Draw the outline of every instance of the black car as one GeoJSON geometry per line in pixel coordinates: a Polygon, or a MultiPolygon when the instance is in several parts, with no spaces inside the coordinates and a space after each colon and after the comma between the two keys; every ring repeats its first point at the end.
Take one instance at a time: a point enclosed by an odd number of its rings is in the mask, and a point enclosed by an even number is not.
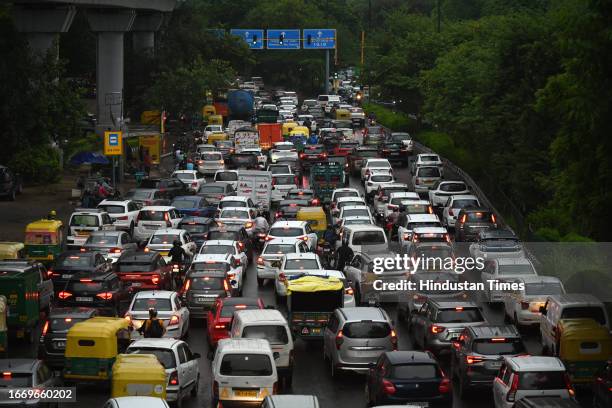
{"type": "Polygon", "coordinates": [[[100,313],[110,314],[112,316],[122,316],[126,309],[130,301],[131,295],[128,284],[122,282],[114,272],[109,272],[105,274],[92,275],[87,273],[82,273],[74,274],[70,280],[65,283],[57,295],[57,302],[59,306],[78,307],[76,306],[100,308],[100,313]]]}
{"type": "Polygon", "coordinates": [[[472,241],[477,238],[481,231],[488,229],[496,228],[499,226],[497,217],[491,209],[484,207],[469,207],[461,209],[458,215],[455,227],[455,241],[472,241]]]}
{"type": "Polygon", "coordinates": [[[160,190],[166,199],[172,199],[177,196],[186,195],[190,194],[186,186],[183,182],[176,178],[146,178],[141,181],[138,188],[142,188],[155,189],[160,190]]]}
{"type": "Polygon", "coordinates": [[[296,219],[298,211],[301,208],[310,206],[310,201],[302,199],[288,199],[280,201],[278,205],[278,209],[275,214],[275,219],[294,220],[296,219]]]}
{"type": "MultiPolygon", "coordinates": [[[[295,158],[291,158],[287,157],[285,158],[279,158],[276,162],[277,165],[281,165],[285,164],[289,166],[290,169],[292,174],[294,174],[300,178],[302,177],[303,171],[303,167],[301,161],[295,158]]],[[[283,173],[281,174],[285,174],[287,173],[283,173]]],[[[272,166],[274,165],[269,165],[272,166]]]]}
{"type": "Polygon", "coordinates": [[[349,171],[351,175],[358,175],[362,166],[368,158],[375,158],[379,157],[379,152],[377,146],[360,146],[353,149],[353,151],[349,154],[348,159],[349,167],[349,171]]]}
{"type": "Polygon", "coordinates": [[[235,196],[236,192],[230,183],[224,182],[210,182],[202,185],[199,189],[197,195],[205,197],[211,205],[218,205],[221,199],[227,196],[235,196]]]}
{"type": "Polygon", "coordinates": [[[305,145],[303,152],[301,152],[299,156],[302,161],[302,165],[305,167],[309,167],[313,163],[326,162],[328,154],[322,144],[317,144],[313,145],[305,145]]]}
{"type": "Polygon", "coordinates": [[[224,160],[229,160],[231,156],[235,151],[234,147],[233,142],[228,140],[229,141],[216,141],[215,144],[216,148],[217,146],[217,150],[221,152],[223,156],[224,160]]]}
{"type": "Polygon", "coordinates": [[[230,167],[237,169],[259,169],[258,156],[250,152],[243,152],[241,153],[234,153],[230,158],[230,167]]]}
{"type": "Polygon", "coordinates": [[[208,232],[212,226],[216,226],[213,219],[209,218],[199,217],[189,217],[183,217],[179,224],[178,228],[188,231],[191,237],[196,244],[199,250],[203,243],[206,239],[208,232]]]}
{"type": "Polygon", "coordinates": [[[16,197],[16,195],[21,193],[22,189],[22,183],[21,178],[18,174],[13,172],[10,168],[0,165],[0,197],[8,197],[9,200],[14,201],[16,197]]]}
{"type": "Polygon", "coordinates": [[[381,405],[408,405],[412,402],[427,402],[429,407],[452,407],[452,401],[453,397],[450,379],[444,373],[435,357],[430,352],[406,351],[384,352],[375,364],[369,369],[366,380],[366,397],[368,405],[376,406],[381,405]]]}
{"type": "Polygon", "coordinates": [[[227,275],[228,269],[210,269],[217,268],[217,264],[200,263],[193,263],[187,274],[184,285],[179,293],[181,297],[185,302],[188,309],[189,309],[191,318],[206,318],[209,310],[213,307],[218,297],[230,297],[237,295],[236,290],[233,289],[229,278],[227,275]]]}
{"type": "Polygon", "coordinates": [[[63,289],[68,281],[72,279],[75,274],[84,273],[95,275],[106,274],[112,270],[112,263],[105,258],[102,253],[93,251],[85,252],[74,250],[70,250],[60,254],[48,272],[53,282],[57,299],[57,293],[63,289]]]}
{"type": "Polygon", "coordinates": [[[593,388],[593,408],[603,408],[612,406],[612,359],[609,359],[606,365],[598,374],[595,380],[593,388]]]}
{"type": "Polygon", "coordinates": [[[68,330],[75,324],[96,316],[99,312],[93,308],[66,307],[51,309],[50,313],[43,326],[38,348],[38,358],[45,361],[48,366],[54,369],[60,369],[64,367],[66,339],[68,330]]]}
{"type": "Polygon", "coordinates": [[[244,226],[227,224],[227,225],[220,226],[216,225],[211,227],[207,233],[206,240],[228,240],[237,241],[247,255],[249,261],[251,261],[253,256],[253,241],[249,236],[244,226]]]}
{"type": "Polygon", "coordinates": [[[500,325],[498,326],[486,326],[468,327],[461,334],[458,340],[454,342],[451,351],[451,377],[458,386],[459,395],[462,399],[471,388],[483,388],[490,389],[502,363],[504,356],[516,356],[527,352],[521,339],[521,335],[515,327],[510,325],[500,325]]]}
{"type": "Polygon", "coordinates": [[[379,145],[379,151],[380,157],[388,159],[391,162],[399,162],[405,167],[407,167],[409,159],[408,151],[402,143],[387,141],[379,145]]]}

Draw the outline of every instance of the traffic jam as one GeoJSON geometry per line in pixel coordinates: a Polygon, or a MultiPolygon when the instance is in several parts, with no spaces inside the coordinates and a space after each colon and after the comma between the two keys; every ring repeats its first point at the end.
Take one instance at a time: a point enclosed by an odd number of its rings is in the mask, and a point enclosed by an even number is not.
{"type": "Polygon", "coordinates": [[[301,99],[296,92],[265,87],[261,76],[236,81],[225,101],[204,106],[205,126],[174,135],[173,144],[157,169],[139,180],[136,189],[76,206],[66,221],[53,212],[24,226],[24,242],[0,243],[0,349],[0,405],[69,406],[68,400],[44,401],[44,390],[74,390],[76,406],[133,407],[224,407],[245,406],[318,408],[336,406],[474,407],[612,407],[612,334],[605,304],[589,293],[566,293],[561,279],[539,274],[533,258],[520,239],[470,183],[451,170],[440,155],[418,144],[408,133],[396,132],[379,124],[375,115],[361,109],[362,90],[348,73],[343,73],[338,93],[301,99]],[[461,256],[484,260],[482,268],[459,274],[451,267],[423,264],[415,270],[385,266],[402,257],[451,259],[454,266],[461,256]],[[486,283],[506,282],[513,290],[502,290],[486,283]],[[446,282],[441,288],[420,285],[424,282],[446,282]],[[22,389],[37,389],[36,395],[15,393],[22,389]],[[482,284],[484,291],[469,290],[482,284]]]}

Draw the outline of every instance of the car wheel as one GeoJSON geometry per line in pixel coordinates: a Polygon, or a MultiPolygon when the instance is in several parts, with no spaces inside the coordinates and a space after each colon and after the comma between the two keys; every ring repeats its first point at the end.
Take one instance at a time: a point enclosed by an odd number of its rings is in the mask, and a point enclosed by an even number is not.
{"type": "Polygon", "coordinates": [[[197,397],[199,389],[199,385],[200,375],[198,374],[196,381],[194,385],[191,390],[191,396],[193,397],[197,397]]]}

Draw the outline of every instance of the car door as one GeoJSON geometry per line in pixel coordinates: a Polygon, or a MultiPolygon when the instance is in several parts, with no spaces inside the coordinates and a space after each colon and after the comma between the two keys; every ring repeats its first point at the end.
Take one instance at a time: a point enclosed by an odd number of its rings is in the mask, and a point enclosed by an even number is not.
{"type": "Polygon", "coordinates": [[[330,318],[329,322],[325,329],[324,334],[324,346],[326,355],[331,358],[331,351],[335,346],[335,342],[336,332],[339,324],[339,320],[335,312],[334,312],[330,318]]]}
{"type": "Polygon", "coordinates": [[[186,343],[182,343],[178,345],[177,349],[179,357],[179,364],[181,365],[183,373],[183,379],[179,378],[179,383],[182,387],[186,389],[194,384],[195,380],[195,369],[193,365],[193,361],[191,352],[187,350],[186,343]]]}
{"type": "Polygon", "coordinates": [[[187,343],[183,343],[181,346],[185,355],[187,362],[190,379],[190,386],[194,386],[197,382],[199,378],[199,370],[198,361],[194,354],[189,347],[187,343]]]}
{"type": "Polygon", "coordinates": [[[51,305],[52,298],[54,293],[54,289],[52,280],[47,278],[47,271],[45,267],[41,264],[36,267],[39,277],[39,283],[38,287],[40,299],[40,310],[45,309],[51,305]]]}

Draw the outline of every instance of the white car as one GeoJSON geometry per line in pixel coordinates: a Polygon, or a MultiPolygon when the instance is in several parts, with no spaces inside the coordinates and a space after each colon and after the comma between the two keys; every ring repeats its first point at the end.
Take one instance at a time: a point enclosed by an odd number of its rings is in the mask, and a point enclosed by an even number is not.
{"type": "Polygon", "coordinates": [[[285,95],[281,97],[281,101],[283,99],[287,99],[291,100],[294,105],[298,105],[298,97],[296,92],[292,91],[285,91],[284,94],[285,95]]]}
{"type": "Polygon", "coordinates": [[[256,211],[257,210],[257,206],[250,197],[242,196],[228,196],[223,198],[219,201],[218,208],[219,210],[230,207],[247,208],[251,210],[256,211]]]}
{"type": "MultiPolygon", "coordinates": [[[[240,294],[242,294],[244,278],[245,276],[246,267],[241,259],[243,259],[242,254],[238,257],[226,252],[227,253],[216,253],[198,254],[193,261],[192,266],[198,264],[216,264],[219,266],[218,270],[225,270],[233,289],[234,289],[240,294]]],[[[208,265],[206,266],[210,267],[212,266],[208,265]]]]}
{"type": "Polygon", "coordinates": [[[396,183],[382,186],[375,194],[373,198],[373,208],[377,217],[383,216],[385,219],[394,207],[389,207],[392,194],[405,194],[401,197],[406,200],[417,200],[421,198],[417,193],[409,191],[408,185],[404,183],[396,183]]]}
{"type": "Polygon", "coordinates": [[[426,153],[422,154],[418,154],[416,158],[412,164],[411,173],[414,175],[418,167],[425,166],[432,166],[439,167],[442,175],[443,173],[443,169],[444,165],[439,155],[434,153],[426,153]]]}
{"type": "Polygon", "coordinates": [[[377,192],[379,187],[395,183],[395,177],[386,170],[379,172],[375,170],[373,172],[371,171],[366,177],[364,181],[364,186],[366,197],[371,197],[377,192]]]}
{"type": "Polygon", "coordinates": [[[537,276],[537,273],[531,261],[526,258],[499,258],[486,263],[484,268],[481,272],[481,280],[485,286],[484,296],[487,302],[492,303],[503,302],[505,294],[507,290],[490,289],[488,281],[494,280],[499,281],[508,281],[517,278],[528,276],[537,276]]]}
{"type": "Polygon", "coordinates": [[[200,158],[197,161],[197,168],[199,172],[205,175],[213,175],[219,170],[225,170],[225,162],[222,153],[217,151],[208,151],[200,154],[200,158]]]}
{"type": "Polygon", "coordinates": [[[441,206],[445,205],[449,197],[453,195],[470,194],[470,190],[468,186],[462,181],[449,181],[439,180],[428,192],[429,201],[431,202],[433,206],[441,206]]]}
{"type": "Polygon", "coordinates": [[[189,258],[192,258],[197,252],[197,245],[191,238],[188,232],[182,229],[162,228],[163,229],[156,230],[149,239],[145,248],[145,251],[152,251],[159,252],[167,263],[171,262],[171,257],[168,256],[168,252],[172,249],[174,241],[178,241],[189,258]]]}
{"type": "Polygon", "coordinates": [[[222,125],[207,125],[204,130],[204,136],[206,139],[211,135],[214,133],[223,133],[223,129],[222,125]]]}
{"type": "Polygon", "coordinates": [[[455,227],[456,221],[460,211],[464,208],[473,206],[474,207],[480,207],[480,202],[478,198],[474,195],[453,195],[455,196],[450,196],[444,206],[442,217],[442,222],[447,228],[451,228],[455,227]]]}
{"type": "Polygon", "coordinates": [[[343,219],[349,217],[369,217],[373,224],[373,217],[371,211],[369,207],[360,205],[354,206],[347,206],[342,206],[338,219],[335,221],[338,222],[343,219]]]}
{"type": "Polygon", "coordinates": [[[413,172],[412,182],[415,192],[420,193],[427,193],[436,183],[442,179],[442,173],[439,167],[433,166],[420,166],[416,168],[415,174],[413,172]]]}
{"type": "Polygon", "coordinates": [[[398,225],[398,240],[401,251],[407,251],[412,242],[412,235],[415,228],[436,227],[442,227],[439,219],[436,214],[413,214],[407,216],[407,221],[405,225],[398,225]]]}
{"type": "MultiPolygon", "coordinates": [[[[154,354],[165,368],[167,380],[166,391],[166,401],[176,402],[190,395],[195,397],[198,393],[200,376],[198,361],[200,357],[199,353],[194,353],[185,341],[172,339],[147,338],[134,341],[127,349],[127,354],[154,354]]],[[[149,403],[140,407],[154,408],[149,403]]]]}
{"type": "Polygon", "coordinates": [[[312,252],[308,252],[304,253],[293,253],[287,254],[282,258],[281,265],[276,272],[277,273],[275,281],[275,292],[277,296],[283,297],[287,296],[286,283],[292,276],[299,275],[308,270],[320,270],[324,269],[318,255],[312,252]]]}
{"type": "Polygon", "coordinates": [[[276,142],[272,147],[269,154],[271,163],[276,163],[280,159],[291,159],[298,160],[299,158],[297,150],[293,143],[287,142],[276,142]]]}
{"type": "Polygon", "coordinates": [[[341,218],[340,225],[341,229],[345,227],[345,226],[354,225],[374,225],[374,221],[372,217],[358,216],[351,216],[349,217],[341,218]]]}
{"type": "Polygon", "coordinates": [[[276,279],[278,271],[285,255],[290,254],[297,254],[310,252],[310,248],[303,240],[296,238],[276,238],[266,242],[259,257],[257,259],[257,281],[259,286],[263,285],[265,279],[276,279]]]}
{"type": "Polygon", "coordinates": [[[392,167],[390,162],[386,159],[374,158],[366,159],[366,160],[363,166],[360,171],[362,181],[365,180],[367,174],[371,172],[375,169],[382,169],[388,172],[388,174],[392,174],[392,167]]]}
{"type": "Polygon", "coordinates": [[[513,257],[518,258],[526,256],[523,246],[518,237],[511,231],[507,229],[494,229],[480,231],[476,241],[469,246],[470,255],[474,258],[482,258],[487,260],[499,258],[509,258],[513,257]]]}
{"type": "Polygon", "coordinates": [[[446,228],[437,226],[422,226],[414,225],[412,231],[411,236],[411,240],[402,242],[403,248],[408,253],[414,244],[423,242],[432,243],[450,244],[451,242],[450,236],[446,228]]]}
{"type": "Polygon", "coordinates": [[[246,148],[241,151],[244,153],[251,153],[257,156],[258,163],[261,169],[265,168],[267,164],[268,157],[264,154],[261,148],[251,147],[253,148],[246,148]]]}
{"type": "Polygon", "coordinates": [[[69,234],[66,239],[66,243],[68,247],[80,247],[85,243],[89,235],[94,231],[116,230],[109,213],[101,209],[78,208],[70,215],[69,226],[69,234]]]}
{"type": "Polygon", "coordinates": [[[136,219],[138,215],[140,208],[138,204],[131,200],[112,200],[106,199],[99,203],[97,207],[98,208],[108,213],[108,214],[113,221],[113,224],[116,230],[123,230],[128,232],[133,236],[133,231],[136,224],[136,219]]]}
{"type": "Polygon", "coordinates": [[[172,177],[177,178],[186,185],[188,191],[193,193],[197,193],[199,189],[205,182],[205,178],[203,174],[196,170],[176,170],[172,175],[172,177]]]}
{"type": "Polygon", "coordinates": [[[149,317],[149,309],[153,308],[157,309],[158,317],[163,323],[166,331],[163,337],[179,339],[184,337],[188,334],[190,318],[189,311],[182,301],[181,301],[177,292],[171,291],[155,290],[157,291],[140,291],[135,294],[127,311],[125,317],[135,329],[132,333],[132,338],[142,338],[138,330],[149,317]]]}
{"type": "Polygon", "coordinates": [[[392,192],[388,194],[387,202],[377,199],[374,201],[375,207],[378,212],[382,213],[385,220],[395,208],[399,209],[400,205],[405,205],[410,202],[417,201],[421,201],[420,197],[417,193],[413,192],[392,192]],[[383,211],[378,211],[379,207],[383,211]]]}
{"type": "Polygon", "coordinates": [[[337,188],[332,192],[331,201],[333,203],[337,202],[338,199],[342,197],[357,197],[361,198],[361,195],[358,189],[352,188],[337,188]]]}
{"type": "Polygon", "coordinates": [[[368,206],[363,198],[359,196],[355,197],[354,195],[349,197],[341,197],[331,204],[330,209],[331,214],[333,219],[337,219],[343,206],[353,206],[357,205],[364,206],[368,206]]]}
{"type": "Polygon", "coordinates": [[[517,326],[539,326],[541,317],[540,307],[545,305],[546,300],[549,296],[565,294],[565,290],[562,283],[559,278],[550,276],[525,276],[513,280],[517,283],[523,283],[524,289],[507,292],[504,297],[504,310],[505,314],[512,323],[517,326]]]}
{"type": "Polygon", "coordinates": [[[279,110],[279,118],[281,121],[282,122],[292,122],[294,119],[294,114],[292,111],[284,110],[279,110]]]}
{"type": "Polygon", "coordinates": [[[274,204],[284,200],[290,190],[295,189],[299,187],[298,182],[298,177],[293,174],[274,174],[272,177],[272,185],[271,200],[274,204]]]}
{"type": "Polygon", "coordinates": [[[213,180],[215,182],[224,182],[231,185],[234,190],[236,190],[238,186],[238,170],[219,170],[215,172],[213,180]]]}
{"type": "Polygon", "coordinates": [[[313,231],[308,222],[304,221],[276,221],[271,227],[266,238],[267,241],[277,238],[297,238],[303,240],[313,252],[316,248],[318,239],[317,234],[313,231]]]}
{"type": "Polygon", "coordinates": [[[177,228],[182,218],[178,211],[173,206],[147,206],[140,209],[134,231],[134,238],[138,240],[148,239],[156,230],[164,228],[177,228]]]}
{"type": "Polygon", "coordinates": [[[146,396],[128,396],[126,397],[121,397],[111,398],[104,403],[103,408],[169,408],[168,402],[161,398],[146,396]]]}
{"type": "Polygon", "coordinates": [[[196,257],[204,255],[217,254],[230,254],[234,256],[234,258],[239,260],[242,267],[243,273],[247,273],[248,263],[248,257],[239,244],[238,241],[226,240],[208,240],[203,243],[196,257]]]}
{"type": "Polygon", "coordinates": [[[278,107],[274,104],[263,104],[260,109],[263,110],[267,110],[278,111],[278,107]]]}
{"type": "Polygon", "coordinates": [[[309,109],[318,105],[316,100],[314,99],[304,99],[301,106],[301,111],[304,112],[308,112],[309,109]]]}
{"type": "Polygon", "coordinates": [[[248,235],[252,237],[254,226],[254,222],[257,215],[254,210],[244,207],[226,207],[221,210],[215,220],[218,226],[227,225],[243,225],[245,228],[248,235]]]}

